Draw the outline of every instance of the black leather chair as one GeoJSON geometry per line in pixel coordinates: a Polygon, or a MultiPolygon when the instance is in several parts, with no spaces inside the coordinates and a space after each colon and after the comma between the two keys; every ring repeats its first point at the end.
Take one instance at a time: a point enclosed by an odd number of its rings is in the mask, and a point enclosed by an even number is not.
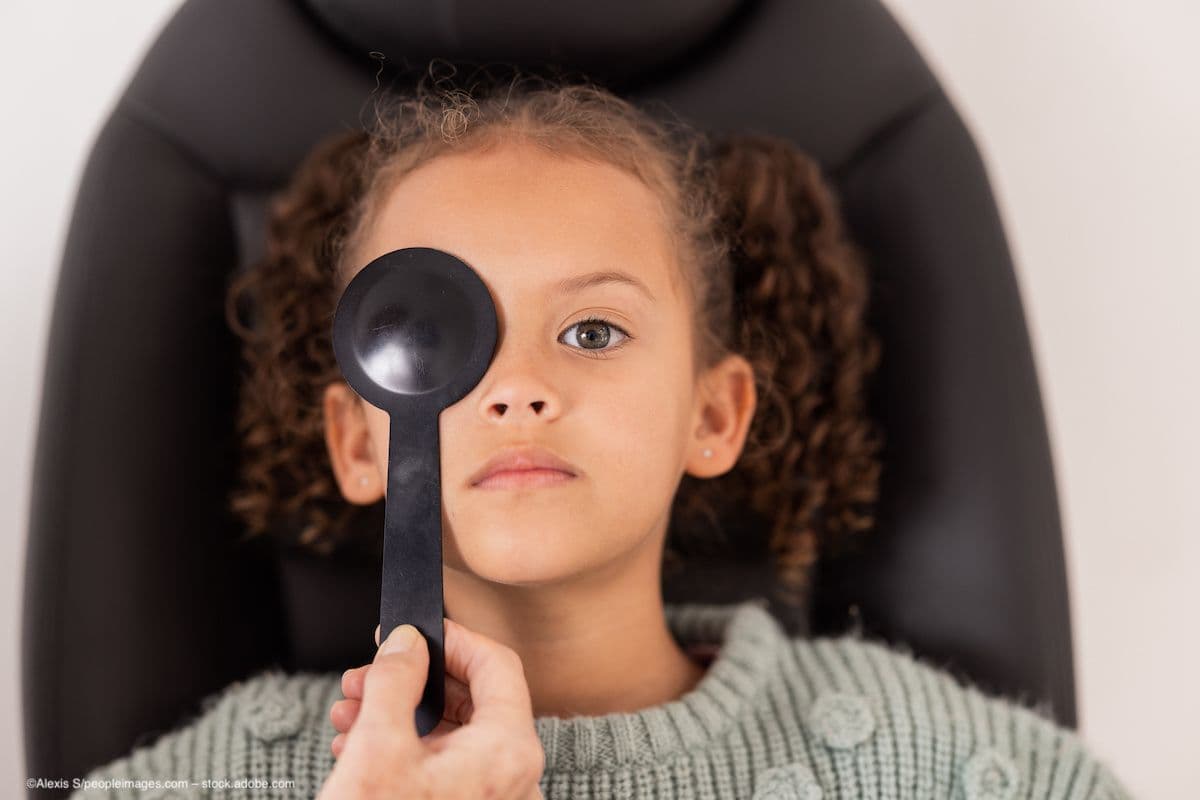
{"type": "MultiPolygon", "coordinates": [[[[325,562],[262,542],[238,546],[239,525],[224,508],[238,455],[233,422],[239,349],[222,316],[226,280],[260,254],[265,201],[313,144],[331,132],[357,126],[370,93],[435,56],[458,61],[554,62],[582,71],[636,101],[659,100],[711,131],[750,130],[788,137],[818,159],[837,186],[854,236],[870,254],[874,286],[872,323],[883,340],[884,360],[870,403],[887,436],[878,527],[864,550],[823,562],[806,619],[784,620],[790,630],[823,635],[854,627],[910,648],[989,690],[1040,702],[1064,725],[1075,725],[1072,649],[1059,513],[1038,384],[1011,259],[982,161],[963,122],[908,38],[878,0],[696,0],[668,2],[309,0],[187,0],[162,31],[96,138],[80,184],[57,286],[35,458],[24,604],[23,695],[28,774],[72,777],[152,740],[198,707],[199,698],[265,666],[336,670],[369,661],[378,609],[378,561],[366,550],[325,562]]],[[[665,586],[667,600],[731,600],[761,591],[764,563],[696,564],[665,586]]]]}

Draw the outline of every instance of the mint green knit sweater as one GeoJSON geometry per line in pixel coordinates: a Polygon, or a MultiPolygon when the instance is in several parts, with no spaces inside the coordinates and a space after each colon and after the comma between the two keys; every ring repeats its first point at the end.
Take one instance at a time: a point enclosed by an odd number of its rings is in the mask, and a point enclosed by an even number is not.
{"type": "MultiPolygon", "coordinates": [[[[1088,752],[1079,737],[1031,708],[986,694],[903,651],[850,634],[834,638],[791,638],[760,602],[750,601],[733,605],[667,605],[665,614],[674,637],[686,648],[715,650],[715,658],[697,687],[674,701],[634,712],[570,718],[538,717],[534,722],[546,755],[541,787],[546,800],[605,798],[750,798],[754,800],[812,800],[842,798],[1009,800],[1016,798],[1130,798],[1115,774],[1088,752]]],[[[332,767],[330,705],[341,697],[340,674],[286,674],[273,669],[235,683],[204,701],[199,717],[85,776],[100,788],[79,790],[71,797],[115,797],[142,800],[175,797],[262,798],[313,798],[332,767]],[[181,779],[197,784],[187,788],[120,788],[122,781],[155,782],[181,779]],[[204,780],[252,782],[251,787],[204,790],[204,780]]]]}

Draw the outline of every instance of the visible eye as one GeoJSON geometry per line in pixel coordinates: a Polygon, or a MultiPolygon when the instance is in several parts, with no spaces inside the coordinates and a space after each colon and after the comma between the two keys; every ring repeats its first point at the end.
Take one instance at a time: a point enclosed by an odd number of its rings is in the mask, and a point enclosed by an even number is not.
{"type": "MultiPolygon", "coordinates": [[[[620,348],[623,344],[624,340],[633,338],[619,326],[606,319],[598,317],[590,317],[574,324],[564,331],[563,336],[574,329],[579,329],[575,339],[585,344],[575,349],[587,351],[589,356],[598,357],[608,357],[611,352],[620,348]],[[619,332],[622,343],[611,347],[606,347],[612,339],[611,331],[619,332]]],[[[562,341],[562,335],[559,340],[562,341]]]]}

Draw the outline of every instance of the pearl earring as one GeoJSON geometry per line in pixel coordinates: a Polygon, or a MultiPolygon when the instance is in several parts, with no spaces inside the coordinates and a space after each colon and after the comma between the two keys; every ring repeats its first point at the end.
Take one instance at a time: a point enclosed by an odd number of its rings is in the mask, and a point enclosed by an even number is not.
{"type": "Polygon", "coordinates": [[[712,455],[712,450],[708,448],[705,448],[702,453],[704,457],[711,457],[712,455]]]}

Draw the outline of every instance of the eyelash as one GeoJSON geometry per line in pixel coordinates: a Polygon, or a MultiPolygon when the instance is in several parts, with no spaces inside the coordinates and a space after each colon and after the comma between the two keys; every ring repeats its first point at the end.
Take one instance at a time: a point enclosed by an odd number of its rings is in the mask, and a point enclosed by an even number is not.
{"type": "Polygon", "coordinates": [[[625,338],[618,344],[599,350],[585,348],[569,345],[574,349],[582,352],[585,356],[593,358],[609,358],[613,352],[623,347],[626,343],[634,338],[620,326],[608,319],[598,316],[592,316],[578,321],[567,328],[564,332],[588,323],[599,323],[619,331],[625,338]]]}

